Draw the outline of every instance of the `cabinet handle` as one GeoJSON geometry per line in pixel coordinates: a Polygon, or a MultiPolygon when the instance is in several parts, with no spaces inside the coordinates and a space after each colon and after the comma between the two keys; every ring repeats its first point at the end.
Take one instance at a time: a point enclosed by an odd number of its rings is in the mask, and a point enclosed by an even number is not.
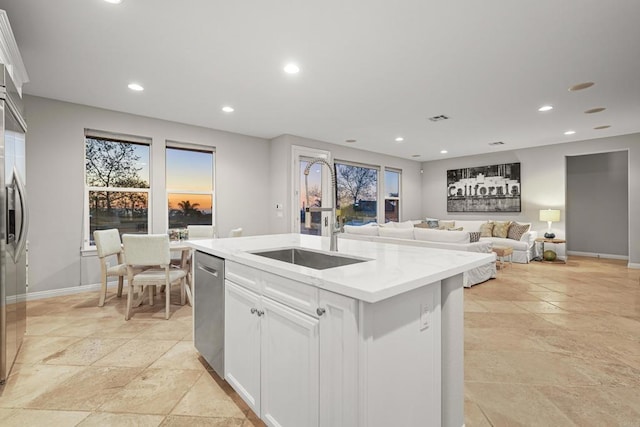
{"type": "Polygon", "coordinates": [[[326,310],[323,308],[317,308],[316,312],[318,316],[321,316],[325,314],[326,310]]]}
{"type": "Polygon", "coordinates": [[[256,308],[251,308],[250,312],[252,313],[250,314],[256,314],[257,310],[256,308]]]}
{"type": "Polygon", "coordinates": [[[257,310],[256,313],[259,317],[263,315],[264,315],[264,311],[262,310],[257,310]]]}

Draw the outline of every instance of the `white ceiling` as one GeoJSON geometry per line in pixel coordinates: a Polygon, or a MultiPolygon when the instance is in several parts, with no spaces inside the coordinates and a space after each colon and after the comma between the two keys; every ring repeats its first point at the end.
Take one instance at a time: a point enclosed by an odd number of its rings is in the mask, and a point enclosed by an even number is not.
{"type": "Polygon", "coordinates": [[[219,1],[124,0],[119,6],[99,0],[0,0],[0,9],[6,10],[31,81],[23,89],[29,94],[266,138],[292,134],[343,145],[347,139],[355,139],[354,147],[369,150],[422,161],[640,132],[640,0],[435,1],[431,0],[325,0],[321,1],[275,0],[219,1]],[[281,69],[289,60],[299,64],[301,73],[287,76],[281,69]],[[591,89],[569,93],[569,86],[588,81],[597,83],[591,89]],[[134,93],[126,87],[133,80],[145,86],[144,92],[134,93]],[[538,106],[552,103],[553,111],[539,114],[538,106]],[[604,113],[584,114],[587,108],[606,107],[604,113]],[[428,117],[443,114],[451,119],[432,123],[428,117]],[[222,113],[223,105],[233,105],[235,113],[222,113]],[[504,141],[503,147],[488,146],[492,141],[504,141]],[[593,130],[599,125],[612,125],[608,130],[593,130]],[[398,135],[404,137],[404,143],[393,142],[398,135]],[[571,128],[575,135],[562,134],[571,128]]]}

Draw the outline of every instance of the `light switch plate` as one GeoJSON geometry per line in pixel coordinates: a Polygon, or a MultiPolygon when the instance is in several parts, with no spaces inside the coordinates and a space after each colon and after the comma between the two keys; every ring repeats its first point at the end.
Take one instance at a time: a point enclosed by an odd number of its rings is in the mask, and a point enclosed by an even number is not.
{"type": "Polygon", "coordinates": [[[424,303],[421,305],[420,322],[420,330],[424,330],[429,328],[430,326],[430,306],[428,303],[424,303]]]}

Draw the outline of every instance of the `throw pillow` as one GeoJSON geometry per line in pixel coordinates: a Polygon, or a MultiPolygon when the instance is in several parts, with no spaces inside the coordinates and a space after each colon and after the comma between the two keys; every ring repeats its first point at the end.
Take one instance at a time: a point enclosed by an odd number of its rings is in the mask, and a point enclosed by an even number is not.
{"type": "Polygon", "coordinates": [[[479,232],[469,232],[470,238],[470,243],[479,242],[481,236],[481,232],[477,231],[479,232]]]}
{"type": "Polygon", "coordinates": [[[444,221],[440,220],[438,224],[439,224],[438,229],[443,230],[444,230],[455,227],[455,221],[444,221]]]}
{"type": "Polygon", "coordinates": [[[418,223],[414,224],[414,227],[421,228],[431,228],[427,222],[420,222],[422,223],[418,223]]]}
{"type": "Polygon", "coordinates": [[[507,238],[509,228],[511,224],[511,221],[496,221],[494,224],[492,235],[494,237],[503,238],[507,238]]]}
{"type": "Polygon", "coordinates": [[[480,228],[481,237],[492,237],[493,227],[494,229],[494,223],[492,222],[488,222],[483,224],[482,224],[480,228]]]}
{"type": "Polygon", "coordinates": [[[520,224],[516,222],[513,222],[509,228],[507,238],[519,241],[525,233],[529,231],[530,225],[531,224],[520,224]]]}
{"type": "Polygon", "coordinates": [[[435,219],[430,219],[425,222],[428,224],[428,228],[437,229],[439,228],[439,220],[435,219]]]}
{"type": "Polygon", "coordinates": [[[459,227],[455,228],[449,228],[446,230],[451,231],[463,231],[463,227],[459,227]]]}

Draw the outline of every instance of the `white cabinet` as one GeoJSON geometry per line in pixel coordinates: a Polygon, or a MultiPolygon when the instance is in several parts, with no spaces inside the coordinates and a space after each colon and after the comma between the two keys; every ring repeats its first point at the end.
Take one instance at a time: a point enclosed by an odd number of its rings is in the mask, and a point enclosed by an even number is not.
{"type": "Polygon", "coordinates": [[[285,306],[265,297],[262,301],[264,314],[262,318],[261,391],[261,411],[263,420],[269,425],[278,426],[317,426],[319,408],[318,395],[319,391],[318,340],[318,326],[319,320],[285,306]]]}
{"type": "Polygon", "coordinates": [[[227,281],[225,285],[225,378],[255,413],[260,415],[260,347],[261,343],[260,328],[260,318],[254,314],[260,298],[257,294],[227,281]]]}
{"type": "MultiPolygon", "coordinates": [[[[309,426],[336,427],[408,425],[458,425],[442,419],[441,337],[440,282],[434,282],[374,304],[370,304],[227,260],[225,271],[225,378],[252,409],[268,426],[303,427],[309,426]]],[[[457,365],[458,377],[462,379],[462,367],[457,365]]],[[[462,286],[462,274],[456,285],[462,286]]]]}
{"type": "Polygon", "coordinates": [[[317,426],[319,421],[319,320],[227,280],[225,284],[226,305],[225,310],[225,378],[247,403],[269,426],[317,426]]]}

